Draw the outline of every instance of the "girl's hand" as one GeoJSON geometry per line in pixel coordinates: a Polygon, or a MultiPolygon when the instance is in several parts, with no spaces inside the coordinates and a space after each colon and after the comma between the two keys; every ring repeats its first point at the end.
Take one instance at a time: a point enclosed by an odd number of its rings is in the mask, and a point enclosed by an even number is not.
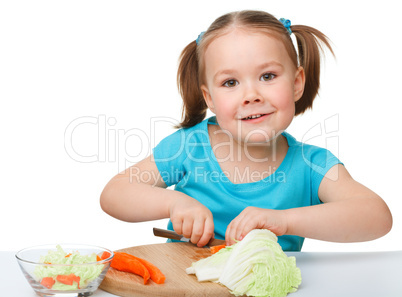
{"type": "Polygon", "coordinates": [[[278,236],[285,234],[287,230],[287,225],[286,212],[279,210],[266,209],[254,207],[247,207],[228,225],[225,236],[227,245],[231,245],[235,243],[235,240],[242,240],[251,230],[256,229],[267,229],[273,232],[278,236]]]}
{"type": "Polygon", "coordinates": [[[171,222],[176,233],[181,234],[187,238],[190,238],[192,243],[196,244],[200,247],[205,246],[214,235],[214,226],[212,213],[208,208],[196,200],[188,196],[182,196],[174,200],[169,209],[171,222]]]}

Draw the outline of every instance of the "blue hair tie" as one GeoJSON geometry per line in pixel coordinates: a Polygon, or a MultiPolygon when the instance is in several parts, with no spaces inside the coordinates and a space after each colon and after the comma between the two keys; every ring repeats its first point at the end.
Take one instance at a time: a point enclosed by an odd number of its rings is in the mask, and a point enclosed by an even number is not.
{"type": "Polygon", "coordinates": [[[290,27],[291,27],[291,21],[289,19],[281,18],[279,20],[284,26],[287,30],[289,35],[293,34],[292,33],[292,31],[290,27]]]}
{"type": "Polygon", "coordinates": [[[201,32],[198,36],[196,40],[196,44],[199,45],[201,41],[203,36],[205,33],[205,31],[201,32]]]}

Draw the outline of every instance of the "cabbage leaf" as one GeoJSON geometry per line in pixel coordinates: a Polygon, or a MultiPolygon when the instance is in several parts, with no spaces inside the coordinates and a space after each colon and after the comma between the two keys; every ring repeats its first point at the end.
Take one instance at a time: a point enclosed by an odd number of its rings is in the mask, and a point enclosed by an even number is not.
{"type": "Polygon", "coordinates": [[[209,257],[193,263],[191,267],[186,269],[187,274],[196,274],[198,281],[212,281],[217,282],[227,287],[233,295],[240,296],[244,295],[251,296],[283,297],[291,292],[295,292],[301,283],[301,274],[300,270],[296,265],[296,261],[295,257],[288,257],[283,251],[280,245],[278,244],[276,235],[269,230],[261,229],[255,229],[248,233],[243,240],[236,243],[223,249],[209,257]]]}

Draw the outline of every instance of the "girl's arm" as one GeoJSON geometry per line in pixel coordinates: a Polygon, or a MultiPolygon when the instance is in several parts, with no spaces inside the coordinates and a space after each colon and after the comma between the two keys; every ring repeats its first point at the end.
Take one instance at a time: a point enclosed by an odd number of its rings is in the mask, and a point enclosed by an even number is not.
{"type": "Polygon", "coordinates": [[[297,235],[303,237],[336,242],[351,242],[366,241],[378,238],[389,232],[392,226],[392,216],[385,202],[376,194],[353,179],[343,165],[336,165],[327,172],[320,185],[318,195],[323,204],[312,206],[282,210],[276,210],[248,207],[229,224],[226,234],[226,240],[228,244],[234,243],[233,239],[242,239],[251,229],[262,228],[268,229],[278,235],[297,235]]]}
{"type": "Polygon", "coordinates": [[[120,173],[111,179],[105,187],[100,198],[100,203],[103,210],[110,215],[118,219],[129,222],[137,222],[167,218],[169,217],[169,202],[172,198],[172,192],[165,190],[166,186],[161,177],[156,167],[155,163],[152,162],[150,156],[142,161],[120,173]]]}
{"type": "Polygon", "coordinates": [[[152,155],[137,164],[125,170],[125,172],[117,175],[105,186],[100,198],[100,203],[103,210],[110,215],[118,219],[129,222],[138,222],[169,218],[171,219],[174,229],[178,234],[182,234],[186,237],[191,238],[191,242],[195,243],[200,246],[204,246],[210,240],[213,235],[214,227],[212,215],[208,209],[196,200],[180,192],[166,189],[166,185],[161,177],[156,165],[152,160],[152,155]]]}
{"type": "Polygon", "coordinates": [[[318,195],[323,204],[299,209],[290,209],[286,211],[287,223],[287,234],[292,234],[315,239],[338,242],[356,242],[372,240],[380,237],[388,233],[392,227],[392,216],[388,207],[384,201],[375,193],[353,179],[343,165],[336,165],[329,170],[322,181],[319,188],[318,195]]]}

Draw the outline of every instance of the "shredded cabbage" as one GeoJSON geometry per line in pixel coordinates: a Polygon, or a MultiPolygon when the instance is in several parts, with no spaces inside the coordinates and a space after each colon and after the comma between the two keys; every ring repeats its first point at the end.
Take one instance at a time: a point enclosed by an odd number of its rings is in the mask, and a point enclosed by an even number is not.
{"type": "Polygon", "coordinates": [[[56,245],[56,250],[49,250],[47,255],[40,257],[40,263],[63,264],[63,266],[51,265],[39,265],[35,267],[34,274],[39,280],[45,277],[52,277],[56,281],[52,288],[54,290],[74,290],[78,289],[78,284],[75,282],[71,285],[64,284],[57,281],[57,275],[68,275],[73,274],[80,277],[79,289],[87,286],[89,282],[97,278],[101,273],[104,266],[103,264],[95,264],[97,261],[97,255],[93,253],[89,255],[82,255],[77,251],[72,252],[71,254],[67,254],[60,245],[56,245]],[[73,266],[68,266],[68,264],[83,264],[86,263],[95,263],[92,265],[73,266]]]}
{"type": "Polygon", "coordinates": [[[193,263],[191,267],[186,269],[187,274],[196,274],[198,281],[211,281],[220,283],[230,289],[232,294],[239,296],[244,295],[251,296],[282,297],[291,292],[295,292],[301,283],[301,274],[300,270],[296,265],[296,261],[295,257],[288,257],[283,251],[280,245],[278,244],[276,235],[269,230],[261,229],[256,229],[247,234],[243,240],[223,249],[209,257],[193,263]]]}

